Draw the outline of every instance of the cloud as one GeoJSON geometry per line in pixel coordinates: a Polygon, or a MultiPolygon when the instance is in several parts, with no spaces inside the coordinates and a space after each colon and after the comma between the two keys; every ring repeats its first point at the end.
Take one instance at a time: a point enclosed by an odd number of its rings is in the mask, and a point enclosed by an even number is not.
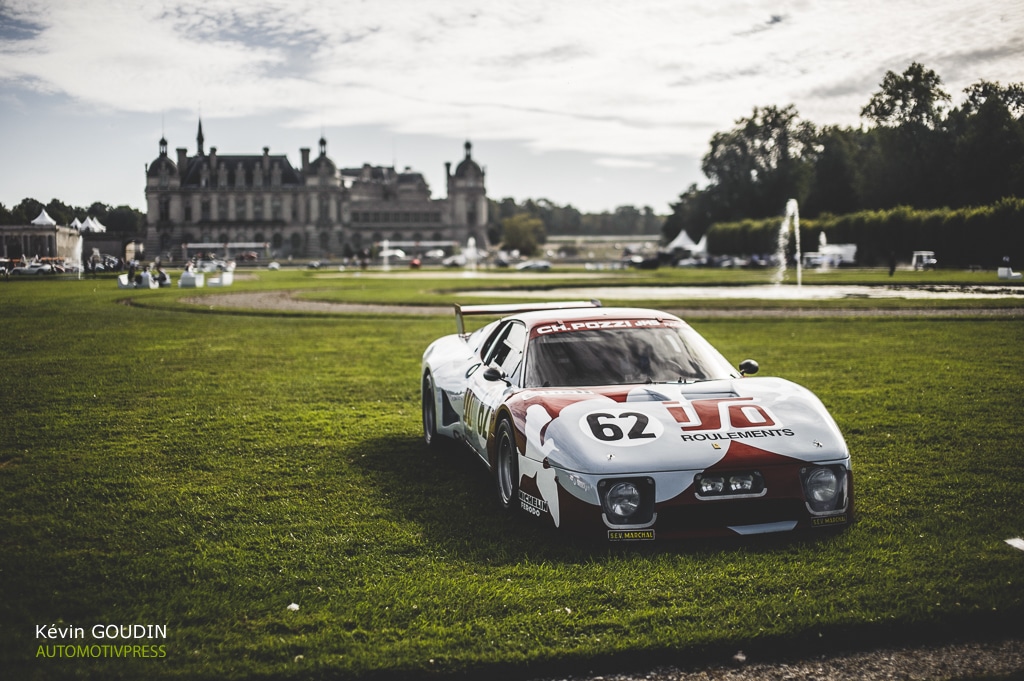
{"type": "Polygon", "coordinates": [[[795,104],[802,115],[821,124],[854,122],[886,70],[902,71],[913,59],[939,71],[952,93],[981,78],[1009,82],[1020,78],[1024,11],[1019,3],[955,0],[916,4],[872,0],[814,3],[798,0],[704,2],[652,0],[625,3],[602,0],[522,0],[514,5],[454,1],[392,0],[371,3],[306,0],[155,0],[141,4],[133,0],[7,0],[0,11],[0,82],[66,94],[85,105],[125,112],[203,111],[204,117],[284,114],[292,125],[383,125],[402,133],[521,140],[534,150],[586,151],[611,159],[663,154],[701,155],[711,135],[759,106],[795,104]]]}

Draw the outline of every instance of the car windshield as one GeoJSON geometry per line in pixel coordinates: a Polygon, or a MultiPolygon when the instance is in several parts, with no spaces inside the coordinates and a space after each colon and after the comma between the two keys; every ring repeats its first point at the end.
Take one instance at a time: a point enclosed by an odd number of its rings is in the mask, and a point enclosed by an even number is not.
{"type": "Polygon", "coordinates": [[[698,334],[687,326],[678,327],[662,326],[655,328],[622,328],[577,330],[537,336],[531,342],[527,360],[525,387],[582,386],[613,385],[656,382],[694,381],[727,378],[736,376],[726,360],[698,334]]]}

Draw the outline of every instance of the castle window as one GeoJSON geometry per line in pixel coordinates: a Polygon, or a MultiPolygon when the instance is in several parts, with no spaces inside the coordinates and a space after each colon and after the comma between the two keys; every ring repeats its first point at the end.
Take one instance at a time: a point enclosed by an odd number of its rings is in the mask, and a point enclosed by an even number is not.
{"type": "Polygon", "coordinates": [[[254,197],[253,204],[253,217],[254,221],[262,221],[264,218],[264,205],[263,196],[259,195],[254,197]]]}

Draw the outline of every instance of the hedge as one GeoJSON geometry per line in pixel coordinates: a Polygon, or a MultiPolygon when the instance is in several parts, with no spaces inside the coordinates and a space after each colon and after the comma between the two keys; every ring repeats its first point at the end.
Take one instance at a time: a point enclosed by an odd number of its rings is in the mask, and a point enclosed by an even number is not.
{"type": "MultiPolygon", "coordinates": [[[[909,261],[914,250],[933,250],[941,267],[998,267],[1005,256],[1009,256],[1015,267],[1024,268],[1024,198],[1005,198],[992,205],[966,208],[922,210],[904,206],[878,211],[864,211],[842,215],[823,214],[815,219],[800,219],[802,251],[816,251],[821,232],[830,244],[857,244],[857,265],[876,266],[887,264],[891,253],[901,262],[909,261]]],[[[707,233],[709,253],[713,255],[766,254],[775,253],[777,236],[782,222],[781,218],[714,224],[707,233]]]]}

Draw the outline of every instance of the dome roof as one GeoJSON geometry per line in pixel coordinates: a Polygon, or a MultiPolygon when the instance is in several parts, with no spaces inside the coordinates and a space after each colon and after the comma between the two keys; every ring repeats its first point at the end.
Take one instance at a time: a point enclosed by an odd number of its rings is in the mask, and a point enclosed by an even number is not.
{"type": "Polygon", "coordinates": [[[150,164],[147,174],[147,177],[159,177],[161,169],[166,169],[167,175],[173,175],[178,172],[176,164],[165,154],[162,154],[150,164]]]}
{"type": "Polygon", "coordinates": [[[465,141],[465,158],[457,166],[454,174],[456,178],[477,177],[481,177],[483,173],[480,167],[471,157],[471,142],[465,141]]]}
{"type": "Polygon", "coordinates": [[[333,161],[326,155],[327,142],[325,138],[321,137],[319,141],[319,157],[314,160],[310,163],[310,168],[317,172],[325,172],[329,174],[335,173],[337,168],[333,161]]]}

